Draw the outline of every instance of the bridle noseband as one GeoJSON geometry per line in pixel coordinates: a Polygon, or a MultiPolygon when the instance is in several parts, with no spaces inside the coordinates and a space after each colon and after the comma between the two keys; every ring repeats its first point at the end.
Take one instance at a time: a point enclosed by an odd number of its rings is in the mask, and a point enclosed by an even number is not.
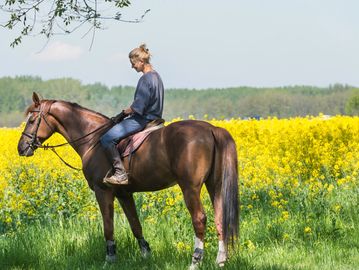
{"type": "MultiPolygon", "coordinates": [[[[43,118],[45,122],[50,129],[50,130],[54,131],[54,130],[50,125],[46,119],[46,115],[48,115],[50,110],[51,106],[54,103],[51,103],[47,112],[45,114],[41,109],[41,104],[39,110],[32,110],[28,112],[33,113],[37,112],[38,113],[36,121],[37,121],[36,124],[35,131],[32,133],[28,133],[24,131],[21,134],[31,139],[27,142],[29,146],[32,150],[36,150],[37,148],[42,147],[42,143],[41,143],[39,138],[37,134],[41,123],[41,121],[43,118]]],[[[28,120],[29,121],[31,116],[30,116],[28,120]]]]}
{"type": "Polygon", "coordinates": [[[30,113],[39,112],[39,113],[36,120],[37,120],[35,131],[31,134],[24,131],[23,130],[22,135],[26,136],[26,137],[30,138],[30,141],[27,141],[28,144],[31,149],[34,150],[41,146],[41,143],[37,135],[38,131],[42,118],[42,111],[38,110],[32,110],[34,111],[30,111],[30,113]]]}

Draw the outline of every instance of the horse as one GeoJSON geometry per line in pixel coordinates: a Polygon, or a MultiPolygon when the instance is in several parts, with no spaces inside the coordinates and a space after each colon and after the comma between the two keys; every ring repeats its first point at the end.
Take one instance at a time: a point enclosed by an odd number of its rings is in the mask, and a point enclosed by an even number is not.
{"type": "Polygon", "coordinates": [[[213,206],[215,223],[218,236],[218,251],[215,263],[222,267],[228,258],[228,248],[238,241],[239,221],[238,168],[236,145],[229,132],[222,128],[216,127],[205,121],[193,120],[185,120],[172,123],[154,131],[148,136],[137,151],[131,155],[131,160],[126,156],[123,161],[124,165],[129,174],[129,184],[109,187],[103,183],[103,179],[112,168],[111,164],[99,142],[100,136],[114,124],[111,119],[97,112],[85,108],[75,103],[59,100],[52,100],[40,99],[37,93],[32,94],[32,104],[25,110],[28,117],[27,121],[18,143],[18,152],[20,156],[32,156],[37,148],[46,147],[42,144],[56,132],[61,134],[73,148],[81,158],[82,164],[82,170],[90,188],[94,191],[102,216],[104,232],[104,237],[106,241],[106,262],[112,262],[116,260],[116,245],[114,239],[114,199],[118,200],[130,225],[133,235],[137,239],[142,257],[150,254],[151,250],[149,244],[144,238],[133,196],[133,192],[156,191],[178,184],[183,194],[185,204],[190,214],[195,234],[194,242],[194,250],[190,267],[195,268],[203,259],[206,222],[206,215],[200,197],[201,189],[205,183],[213,206]]]}

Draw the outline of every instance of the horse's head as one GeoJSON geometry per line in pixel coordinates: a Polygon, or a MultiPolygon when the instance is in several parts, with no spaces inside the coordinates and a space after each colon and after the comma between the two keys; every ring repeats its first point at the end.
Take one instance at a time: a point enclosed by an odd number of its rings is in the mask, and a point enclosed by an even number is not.
{"type": "Polygon", "coordinates": [[[28,107],[26,111],[27,117],[26,124],[18,143],[18,152],[20,156],[32,156],[37,148],[47,139],[55,132],[51,122],[47,117],[49,114],[50,107],[53,102],[54,101],[40,100],[37,94],[33,92],[32,100],[33,98],[33,104],[28,107]]]}

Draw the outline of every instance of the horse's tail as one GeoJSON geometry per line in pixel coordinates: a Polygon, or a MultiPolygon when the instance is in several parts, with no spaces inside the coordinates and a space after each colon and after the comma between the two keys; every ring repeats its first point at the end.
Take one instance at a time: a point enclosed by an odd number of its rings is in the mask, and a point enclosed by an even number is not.
{"type": "Polygon", "coordinates": [[[238,239],[239,231],[239,206],[238,183],[238,167],[236,146],[234,140],[227,130],[217,127],[212,130],[215,141],[215,164],[214,169],[217,170],[220,168],[219,174],[221,178],[214,181],[221,181],[222,205],[222,229],[224,241],[227,248],[230,243],[233,247],[235,241],[238,239]]]}

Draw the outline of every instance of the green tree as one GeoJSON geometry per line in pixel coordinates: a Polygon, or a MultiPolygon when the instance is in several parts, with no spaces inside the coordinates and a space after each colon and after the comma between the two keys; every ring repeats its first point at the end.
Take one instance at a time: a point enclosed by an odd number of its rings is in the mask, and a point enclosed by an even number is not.
{"type": "Polygon", "coordinates": [[[348,100],[346,104],[345,109],[346,113],[352,115],[359,115],[359,93],[352,95],[348,100]]]}
{"type": "Polygon", "coordinates": [[[8,21],[2,26],[11,30],[16,28],[19,34],[10,45],[13,47],[21,43],[23,37],[32,34],[36,34],[43,35],[49,38],[55,34],[69,34],[77,30],[85,24],[89,26],[87,33],[91,32],[94,33],[96,29],[102,29],[105,21],[110,19],[123,22],[140,22],[148,11],[147,9],[139,19],[129,20],[124,20],[120,11],[131,4],[129,0],[96,0],[92,1],[80,0],[56,0],[52,1],[38,0],[5,0],[3,4],[0,4],[0,10],[8,15],[8,21]]]}

